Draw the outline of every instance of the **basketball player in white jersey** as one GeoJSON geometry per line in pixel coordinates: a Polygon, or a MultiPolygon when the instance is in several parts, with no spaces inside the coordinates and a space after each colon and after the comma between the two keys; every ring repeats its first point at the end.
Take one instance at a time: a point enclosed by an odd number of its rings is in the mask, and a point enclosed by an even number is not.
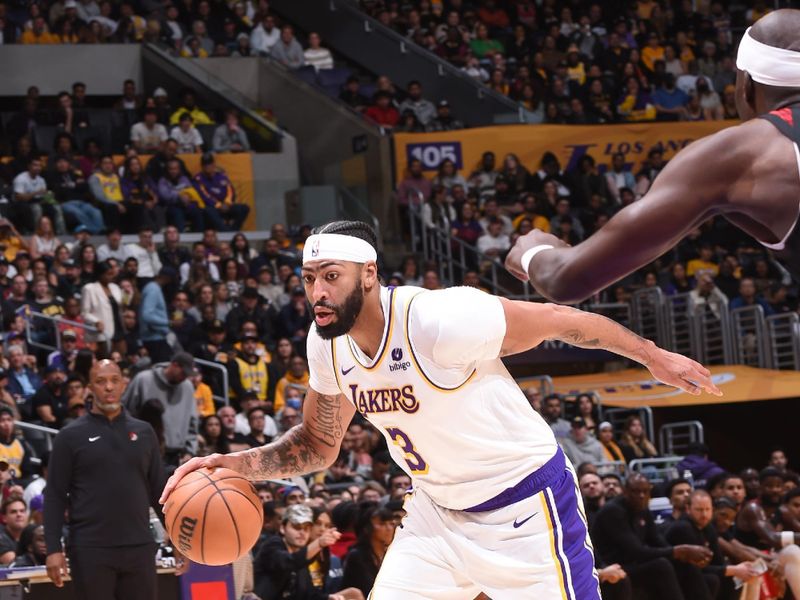
{"type": "Polygon", "coordinates": [[[661,349],[606,318],[563,306],[510,301],[468,287],[431,291],[409,286],[386,289],[378,280],[375,234],[365,223],[340,221],[323,226],[305,242],[302,272],[307,296],[316,316],[306,344],[311,376],[302,423],[268,446],[231,454],[196,458],[178,468],[163,492],[162,503],[185,473],[204,466],[230,468],[253,480],[290,477],[324,469],[336,459],[346,428],[357,409],[385,435],[394,460],[410,474],[415,488],[406,503],[407,514],[384,560],[370,596],[377,600],[472,599],[482,591],[494,600],[598,600],[600,593],[582,505],[573,472],[544,420],[532,409],[499,358],[525,351],[550,338],[583,347],[604,348],[644,364],[656,379],[694,394],[719,393],[706,369],[690,359],[661,349]]]}

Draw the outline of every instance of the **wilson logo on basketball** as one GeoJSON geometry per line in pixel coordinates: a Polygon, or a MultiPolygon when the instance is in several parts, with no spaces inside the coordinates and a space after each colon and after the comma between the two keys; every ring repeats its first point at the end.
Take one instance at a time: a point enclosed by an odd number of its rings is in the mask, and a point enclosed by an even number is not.
{"type": "Polygon", "coordinates": [[[182,518],[179,531],[178,542],[178,546],[182,553],[186,553],[190,551],[192,547],[192,540],[198,520],[187,517],[182,518]]]}

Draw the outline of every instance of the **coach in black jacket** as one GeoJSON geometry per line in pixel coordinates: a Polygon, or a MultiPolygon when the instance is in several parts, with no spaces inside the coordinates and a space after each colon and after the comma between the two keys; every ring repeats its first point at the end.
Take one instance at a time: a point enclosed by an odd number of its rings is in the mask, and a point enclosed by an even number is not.
{"type": "Polygon", "coordinates": [[[156,434],[149,424],[131,417],[123,408],[120,400],[125,384],[118,366],[105,359],[95,365],[90,374],[90,388],[93,399],[91,412],[64,427],[55,438],[49,464],[44,511],[47,552],[47,573],[56,586],[61,587],[66,568],[61,539],[65,509],[69,509],[66,551],[70,558],[70,570],[77,598],[84,600],[150,600],[156,598],[155,542],[149,528],[149,506],[161,515],[158,497],[166,481],[156,434]]]}

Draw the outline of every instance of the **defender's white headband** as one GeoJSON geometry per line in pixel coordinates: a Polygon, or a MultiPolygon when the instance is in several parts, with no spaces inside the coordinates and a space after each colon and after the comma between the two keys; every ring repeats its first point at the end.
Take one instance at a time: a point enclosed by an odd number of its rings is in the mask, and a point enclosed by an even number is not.
{"type": "Polygon", "coordinates": [[[303,263],[321,260],[340,260],[361,263],[378,260],[376,250],[367,242],[361,239],[347,235],[322,233],[309,236],[305,242],[303,252],[303,263]]]}
{"type": "Polygon", "coordinates": [[[750,34],[750,28],[748,28],[741,41],[738,50],[736,65],[739,70],[748,72],[753,80],[761,84],[779,87],[800,87],[800,52],[773,47],[762,43],[754,39],[750,34]]]}

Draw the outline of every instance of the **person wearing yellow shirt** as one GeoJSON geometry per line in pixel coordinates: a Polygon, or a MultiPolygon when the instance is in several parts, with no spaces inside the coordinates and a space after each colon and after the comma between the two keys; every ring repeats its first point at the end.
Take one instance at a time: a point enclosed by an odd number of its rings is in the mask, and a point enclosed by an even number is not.
{"type": "Polygon", "coordinates": [[[719,272],[719,266],[713,260],[713,248],[709,245],[703,245],[700,249],[700,254],[699,258],[689,260],[687,264],[687,276],[696,278],[704,274],[708,274],[715,278],[719,272]]]}
{"type": "Polygon", "coordinates": [[[194,397],[197,404],[198,413],[202,419],[215,414],[216,410],[214,403],[212,389],[202,381],[202,376],[199,371],[195,371],[191,379],[195,389],[194,397]]]}
{"type": "Polygon", "coordinates": [[[290,360],[288,370],[284,376],[278,382],[275,389],[274,410],[276,413],[284,407],[286,400],[286,395],[287,387],[291,385],[307,388],[309,384],[309,373],[305,359],[299,356],[295,356],[290,360]]]}
{"type": "Polygon", "coordinates": [[[258,355],[256,351],[258,340],[257,336],[250,334],[244,334],[241,344],[241,351],[228,364],[230,392],[231,399],[241,400],[247,392],[254,393],[260,402],[266,402],[269,386],[269,379],[267,365],[258,355]]]}
{"type": "Polygon", "coordinates": [[[2,255],[9,263],[13,262],[16,258],[17,253],[23,250],[28,252],[28,247],[21,236],[9,219],[0,218],[0,248],[2,248],[2,255]]]}
{"type": "Polygon", "coordinates": [[[537,199],[532,193],[525,197],[524,201],[523,212],[513,219],[512,226],[515,231],[524,219],[530,219],[533,228],[550,233],[550,223],[547,218],[538,213],[537,208],[537,199]]]}
{"type": "Polygon", "coordinates": [[[216,123],[202,110],[196,104],[196,98],[192,91],[187,90],[183,95],[182,99],[182,103],[170,117],[170,125],[178,125],[180,120],[180,116],[185,112],[190,114],[195,126],[200,125],[212,125],[216,123]]]}
{"type": "Polygon", "coordinates": [[[580,59],[579,52],[577,46],[573,45],[569,47],[567,57],[567,76],[570,81],[574,81],[579,85],[583,86],[586,82],[587,77],[584,63],[580,59]]]}
{"type": "Polygon", "coordinates": [[[20,39],[21,44],[35,45],[46,44],[55,44],[59,43],[58,36],[51,34],[48,30],[46,22],[43,16],[39,16],[34,19],[32,28],[24,31],[20,39]]]}
{"type": "Polygon", "coordinates": [[[648,44],[642,49],[641,56],[641,60],[649,71],[654,72],[655,70],[655,63],[659,60],[665,60],[665,51],[664,47],[660,45],[658,36],[654,31],[648,35],[648,44]]]}
{"type": "Polygon", "coordinates": [[[105,155],[100,158],[99,169],[90,177],[88,182],[91,193],[103,214],[103,219],[108,230],[119,229],[122,216],[127,212],[122,191],[121,182],[117,172],[111,155],[105,155]]]}

